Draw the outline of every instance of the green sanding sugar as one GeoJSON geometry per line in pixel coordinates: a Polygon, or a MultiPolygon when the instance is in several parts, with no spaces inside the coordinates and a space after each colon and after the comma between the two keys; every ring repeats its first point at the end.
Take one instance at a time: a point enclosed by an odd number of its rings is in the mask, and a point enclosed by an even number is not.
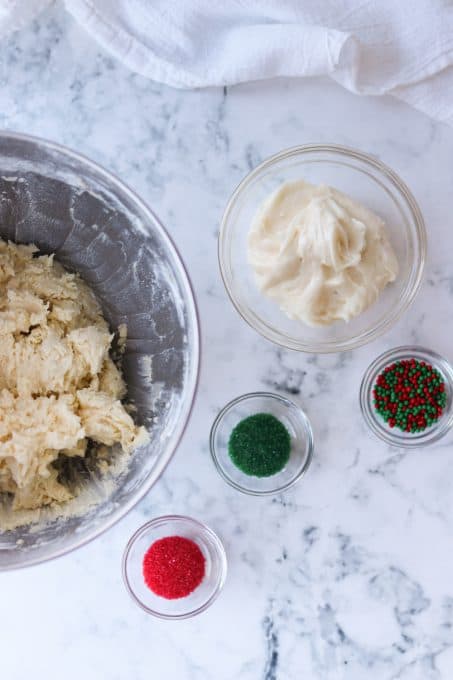
{"type": "Polygon", "coordinates": [[[232,461],[241,471],[248,475],[258,477],[265,477],[273,475],[282,470],[289,460],[291,444],[289,432],[286,428],[275,416],[265,413],[259,413],[241,420],[234,428],[231,433],[228,444],[228,451],[232,461]]]}

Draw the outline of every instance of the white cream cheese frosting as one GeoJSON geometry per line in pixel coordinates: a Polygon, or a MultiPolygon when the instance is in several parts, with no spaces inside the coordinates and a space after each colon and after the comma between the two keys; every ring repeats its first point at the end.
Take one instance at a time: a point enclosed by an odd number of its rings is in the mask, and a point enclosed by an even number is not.
{"type": "Polygon", "coordinates": [[[248,237],[248,260],[253,269],[258,287],[264,294],[277,303],[287,316],[313,326],[328,325],[340,320],[347,321],[361,313],[374,303],[385,286],[396,279],[398,272],[398,262],[387,235],[385,225],[381,218],[342,192],[325,185],[316,185],[301,180],[285,183],[269,197],[257,212],[248,237]]]}

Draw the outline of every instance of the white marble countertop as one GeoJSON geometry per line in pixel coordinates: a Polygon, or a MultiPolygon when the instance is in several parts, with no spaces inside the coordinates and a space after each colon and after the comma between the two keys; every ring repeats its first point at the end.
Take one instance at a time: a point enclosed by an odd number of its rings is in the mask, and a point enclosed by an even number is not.
{"type": "Polygon", "coordinates": [[[200,307],[204,350],[198,396],[189,428],[166,474],[139,506],[101,539],[53,563],[0,576],[2,614],[0,626],[1,676],[10,680],[56,678],[94,680],[167,680],[299,680],[433,680],[453,678],[453,468],[452,433],[431,449],[399,453],[372,439],[362,422],[357,395],[361,375],[371,359],[386,348],[412,341],[429,346],[453,360],[453,193],[453,131],[388,98],[357,98],[324,81],[278,81],[202,91],[175,91],[138,77],[110,58],[61,11],[52,8],[33,25],[1,42],[0,127],[44,136],[81,151],[122,177],[147,200],[176,239],[192,277],[200,307]],[[429,236],[429,259],[425,283],[412,309],[384,338],[359,350],[339,356],[307,356],[276,348],[250,330],[234,311],[224,291],[217,268],[216,237],[223,208],[235,184],[264,157],[291,145],[315,141],[343,143],[377,155],[401,174],[416,195],[425,217],[429,236]],[[229,559],[229,577],[221,597],[210,610],[195,619],[176,623],[155,620],[138,609],[124,590],[120,572],[121,552],[132,531],[149,518],[169,511],[193,515],[211,525],[224,539],[229,559]],[[314,464],[303,482],[284,495],[266,499],[243,496],[224,484],[213,467],[206,444],[212,419],[227,400],[247,391],[265,388],[289,395],[307,410],[317,439],[314,464]]]}

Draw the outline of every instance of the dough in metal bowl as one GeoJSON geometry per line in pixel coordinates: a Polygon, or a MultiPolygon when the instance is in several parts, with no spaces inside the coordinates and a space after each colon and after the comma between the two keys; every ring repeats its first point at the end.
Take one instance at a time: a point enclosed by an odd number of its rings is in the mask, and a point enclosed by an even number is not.
{"type": "Polygon", "coordinates": [[[125,452],[129,452],[148,439],[146,429],[137,426],[121,401],[127,391],[122,376],[110,354],[113,339],[95,296],[77,274],[69,273],[50,255],[39,255],[34,245],[17,245],[0,240],[0,491],[12,494],[12,509],[34,509],[53,503],[69,500],[74,493],[61,482],[55,462],[61,458],[84,457],[92,444],[110,446],[118,442],[125,452]]]}

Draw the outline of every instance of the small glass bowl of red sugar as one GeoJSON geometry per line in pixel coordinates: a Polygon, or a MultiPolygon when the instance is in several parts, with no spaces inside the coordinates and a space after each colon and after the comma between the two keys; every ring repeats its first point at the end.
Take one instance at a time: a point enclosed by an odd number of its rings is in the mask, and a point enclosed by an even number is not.
{"type": "Polygon", "coordinates": [[[194,519],[185,516],[171,515],[157,518],[149,522],[136,531],[127,544],[123,557],[123,577],[127,590],[136,603],[149,614],[166,619],[184,619],[197,615],[209,607],[220,593],[226,578],[227,564],[225,551],[219,538],[210,528],[194,519]]]}
{"type": "Polygon", "coordinates": [[[360,389],[360,405],[365,421],[374,434],[392,446],[404,448],[422,447],[437,441],[449,431],[453,424],[453,368],[445,358],[426,348],[415,346],[403,346],[387,351],[375,359],[365,372],[360,389]],[[398,423],[392,414],[383,415],[380,411],[386,410],[387,402],[390,409],[396,410],[395,404],[403,403],[399,410],[402,415],[403,425],[407,423],[407,429],[401,429],[401,417],[398,423]],[[420,366],[426,371],[427,378],[434,381],[434,389],[429,381],[425,385],[424,374],[420,375],[420,366]],[[430,413],[425,417],[427,404],[430,404],[430,413]],[[400,372],[396,374],[395,384],[395,368],[400,372]]]}

